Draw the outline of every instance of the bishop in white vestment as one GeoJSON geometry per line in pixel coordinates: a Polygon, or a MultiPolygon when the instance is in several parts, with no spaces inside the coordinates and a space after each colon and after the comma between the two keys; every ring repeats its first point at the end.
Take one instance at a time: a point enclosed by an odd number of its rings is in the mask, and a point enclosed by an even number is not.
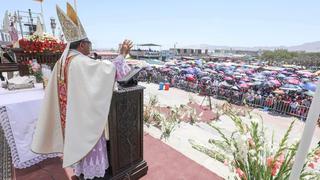
{"type": "Polygon", "coordinates": [[[76,13],[70,4],[67,4],[67,15],[57,6],[57,12],[61,26],[68,44],[60,60],[56,63],[51,77],[46,88],[41,112],[37,123],[32,145],[32,150],[37,153],[63,153],[63,167],[73,167],[77,176],[83,174],[85,179],[90,179],[96,177],[103,177],[109,165],[108,162],[106,148],[106,138],[108,138],[108,115],[116,76],[120,78],[131,70],[124,60],[124,56],[129,52],[132,46],[132,42],[128,41],[124,41],[121,50],[121,54],[115,59],[113,63],[108,61],[95,61],[87,56],[90,52],[91,46],[91,42],[89,41],[76,13]]]}

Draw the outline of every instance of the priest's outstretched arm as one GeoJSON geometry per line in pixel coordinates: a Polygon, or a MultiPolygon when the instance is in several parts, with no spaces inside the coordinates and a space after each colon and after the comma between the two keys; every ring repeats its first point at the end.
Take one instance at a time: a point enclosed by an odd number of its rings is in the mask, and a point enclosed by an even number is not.
{"type": "Polygon", "coordinates": [[[115,66],[116,70],[116,75],[115,79],[117,80],[121,79],[128,74],[131,70],[131,69],[127,63],[125,62],[125,58],[129,53],[133,45],[132,41],[128,40],[124,40],[121,46],[120,51],[120,55],[118,56],[112,61],[115,66]]]}

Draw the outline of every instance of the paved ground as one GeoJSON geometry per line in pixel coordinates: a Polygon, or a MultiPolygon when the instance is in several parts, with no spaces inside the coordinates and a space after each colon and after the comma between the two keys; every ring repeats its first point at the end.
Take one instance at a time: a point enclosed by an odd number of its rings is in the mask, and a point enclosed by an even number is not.
{"type": "MultiPolygon", "coordinates": [[[[302,122],[297,119],[290,116],[286,116],[268,112],[265,112],[260,109],[256,109],[252,111],[256,115],[262,117],[264,126],[270,131],[271,135],[274,130],[276,139],[279,139],[285,132],[289,126],[292,120],[297,120],[291,134],[290,139],[292,141],[300,139],[304,126],[304,122],[302,122]]],[[[158,91],[158,85],[154,84],[141,83],[139,84],[146,87],[145,92],[145,102],[149,101],[148,100],[150,95],[155,95],[159,98],[160,105],[165,106],[178,106],[181,104],[186,104],[189,102],[189,98],[192,97],[193,100],[199,104],[201,104],[203,97],[196,94],[187,92],[176,88],[172,88],[168,91],[158,91]]],[[[312,145],[316,145],[320,138],[320,129],[317,127],[313,137],[312,145]]],[[[228,121],[226,117],[222,117],[221,125],[228,129],[231,125],[228,121]]],[[[225,101],[211,98],[212,99],[213,104],[220,104],[225,101]]],[[[208,105],[208,101],[204,101],[203,105],[208,105]]]]}
{"type": "MultiPolygon", "coordinates": [[[[222,178],[195,162],[190,159],[159,140],[154,138],[147,134],[144,134],[144,158],[147,163],[149,168],[147,175],[140,179],[145,180],[210,180],[221,180],[222,178]]],[[[62,168],[62,163],[61,159],[57,158],[53,158],[42,162],[36,165],[26,169],[20,170],[16,170],[16,180],[71,180],[75,180],[76,178],[70,169],[66,170],[62,168]]]]}
{"type": "Polygon", "coordinates": [[[142,178],[142,180],[218,180],[222,179],[222,178],[190,159],[185,156],[159,140],[147,135],[144,141],[144,148],[145,152],[144,157],[148,163],[149,169],[148,175],[142,178]]]}
{"type": "MultiPolygon", "coordinates": [[[[192,148],[189,142],[190,139],[194,140],[200,144],[208,145],[208,140],[211,138],[220,138],[216,131],[212,130],[205,122],[199,122],[194,125],[189,125],[191,124],[183,122],[174,130],[169,139],[164,142],[193,160],[215,173],[224,178],[228,178],[230,174],[228,167],[204,154],[197,151],[192,148]]],[[[186,105],[189,101],[190,96],[197,104],[202,104],[203,97],[197,95],[193,93],[186,92],[180,89],[172,88],[168,91],[158,91],[158,85],[152,84],[140,83],[140,85],[145,86],[145,102],[148,102],[149,97],[153,95],[157,96],[161,106],[180,106],[180,104],[186,105]]],[[[267,138],[271,139],[273,132],[275,141],[276,142],[280,141],[290,124],[295,118],[290,117],[263,111],[259,109],[254,109],[253,113],[255,117],[261,116],[264,126],[267,129],[266,134],[267,138]]],[[[300,139],[305,124],[297,119],[289,138],[289,144],[299,139],[300,139]]],[[[227,116],[222,116],[220,121],[215,121],[216,125],[225,129],[225,132],[231,134],[234,128],[233,122],[227,116]]],[[[145,131],[156,138],[160,138],[161,134],[160,130],[151,126],[147,128],[145,125],[145,131]]],[[[312,145],[315,146],[320,139],[320,131],[318,127],[314,134],[312,145]]],[[[222,100],[212,99],[213,104],[221,104],[225,102],[222,100]]],[[[250,122],[250,118],[243,118],[245,122],[250,122]]],[[[204,105],[209,104],[205,100],[204,105]]]]}

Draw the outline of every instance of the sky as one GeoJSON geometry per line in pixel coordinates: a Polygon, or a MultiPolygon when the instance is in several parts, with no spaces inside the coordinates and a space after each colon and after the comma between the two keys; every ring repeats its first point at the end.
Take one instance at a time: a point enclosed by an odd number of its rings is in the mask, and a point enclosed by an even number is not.
{"type": "MultiPolygon", "coordinates": [[[[86,31],[88,36],[93,43],[93,48],[116,48],[121,41],[125,39],[130,39],[136,43],[154,43],[162,45],[166,49],[174,46],[181,47],[189,45],[204,44],[234,46],[275,46],[284,45],[286,46],[297,45],[307,42],[320,41],[320,0],[314,0],[216,0],[136,0],[124,0],[120,1],[110,0],[77,0],[77,8],[79,17],[86,31]]],[[[0,9],[0,19],[2,19],[6,10],[12,11],[17,10],[27,11],[29,8],[36,12],[41,12],[40,3],[32,0],[0,0],[1,4],[0,9]]],[[[67,0],[43,0],[44,15],[47,29],[50,33],[50,16],[57,19],[55,6],[58,5],[65,11],[67,0]]],[[[73,5],[73,0],[67,1],[73,5]]]]}

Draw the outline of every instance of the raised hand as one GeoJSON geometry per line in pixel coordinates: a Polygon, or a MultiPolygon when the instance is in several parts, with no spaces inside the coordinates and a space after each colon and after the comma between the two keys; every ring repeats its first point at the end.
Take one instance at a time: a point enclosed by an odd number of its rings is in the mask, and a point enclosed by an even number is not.
{"type": "Polygon", "coordinates": [[[125,58],[129,53],[130,51],[133,46],[133,42],[129,40],[124,40],[121,46],[120,50],[120,54],[124,56],[125,58]]]}

